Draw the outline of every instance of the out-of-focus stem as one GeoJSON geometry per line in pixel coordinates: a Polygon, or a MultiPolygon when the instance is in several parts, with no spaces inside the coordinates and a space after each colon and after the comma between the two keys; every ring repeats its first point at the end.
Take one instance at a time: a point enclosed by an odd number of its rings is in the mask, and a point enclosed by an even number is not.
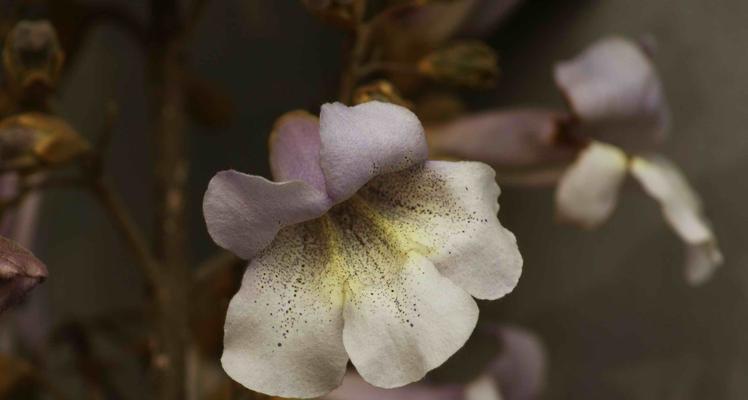
{"type": "Polygon", "coordinates": [[[354,90],[360,76],[359,68],[362,66],[368,49],[371,36],[372,25],[363,21],[366,8],[366,0],[360,0],[360,5],[356,8],[356,12],[354,24],[354,30],[352,33],[343,56],[343,60],[344,66],[341,78],[339,97],[340,101],[347,104],[351,102],[354,90]]]}
{"type": "Polygon", "coordinates": [[[156,354],[154,359],[155,377],[159,398],[163,400],[182,400],[186,398],[186,357],[189,339],[189,309],[188,298],[191,286],[188,264],[188,258],[185,190],[188,176],[188,163],[186,158],[184,96],[184,77],[183,73],[184,53],[184,24],[180,14],[179,3],[175,0],[151,0],[152,25],[151,30],[153,36],[150,49],[150,89],[154,100],[153,119],[155,150],[155,195],[156,201],[155,252],[162,265],[159,291],[163,294],[158,299],[156,354]]]}
{"type": "Polygon", "coordinates": [[[118,195],[107,185],[100,181],[94,181],[90,186],[92,191],[105,211],[106,211],[113,225],[122,237],[132,252],[136,257],[149,285],[154,289],[158,281],[160,267],[158,262],[151,252],[145,237],[135,223],[118,195]]]}

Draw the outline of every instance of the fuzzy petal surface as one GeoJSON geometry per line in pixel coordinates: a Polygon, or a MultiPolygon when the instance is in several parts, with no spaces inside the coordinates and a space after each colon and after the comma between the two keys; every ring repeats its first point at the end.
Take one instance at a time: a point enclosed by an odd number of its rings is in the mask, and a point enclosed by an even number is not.
{"type": "Polygon", "coordinates": [[[324,193],[301,181],[292,181],[276,183],[261,177],[244,174],[233,170],[220,171],[211,179],[203,200],[203,211],[209,233],[217,244],[244,259],[251,259],[271,242],[281,228],[318,217],[330,208],[330,201],[324,193]]]}
{"type": "Polygon", "coordinates": [[[275,396],[305,398],[320,396],[339,386],[343,378],[348,360],[343,344],[343,286],[337,271],[332,270],[336,265],[318,220],[284,228],[270,246],[251,262],[245,274],[240,290],[231,300],[226,319],[222,364],[226,372],[235,380],[250,389],[275,396]]]}
{"type": "Polygon", "coordinates": [[[320,120],[320,135],[321,139],[320,164],[325,176],[329,196],[337,203],[348,198],[375,176],[404,169],[424,161],[427,157],[428,151],[422,127],[417,117],[406,108],[392,104],[374,101],[351,107],[338,103],[326,104],[322,106],[320,120]]]}

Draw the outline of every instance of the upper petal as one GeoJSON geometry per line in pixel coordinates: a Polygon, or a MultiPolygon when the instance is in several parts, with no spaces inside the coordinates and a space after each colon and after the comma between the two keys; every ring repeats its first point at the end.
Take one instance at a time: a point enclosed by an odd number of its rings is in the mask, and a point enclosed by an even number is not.
{"type": "Polygon", "coordinates": [[[269,140],[269,157],[270,167],[275,181],[301,180],[307,183],[321,192],[326,193],[325,179],[320,164],[320,149],[321,145],[318,118],[304,111],[293,111],[283,115],[277,121],[269,140]]]}
{"type": "Polygon", "coordinates": [[[586,228],[594,228],[600,225],[610,216],[616,205],[619,190],[626,176],[627,168],[627,157],[621,150],[613,146],[594,141],[581,153],[579,157],[566,172],[559,183],[556,193],[556,207],[558,216],[563,220],[572,222],[586,228]]]}
{"type": "Polygon", "coordinates": [[[470,160],[482,161],[498,169],[527,169],[571,162],[577,151],[575,147],[563,144],[557,140],[564,115],[551,110],[519,109],[515,110],[488,112],[466,116],[444,125],[428,128],[428,140],[433,154],[470,160]]]}
{"type": "Polygon", "coordinates": [[[496,299],[511,291],[516,285],[521,274],[522,260],[514,235],[502,226],[497,218],[499,189],[496,183],[493,170],[485,164],[474,162],[429,161],[420,166],[377,178],[359,192],[359,196],[365,199],[378,216],[408,241],[417,244],[418,250],[432,261],[441,273],[473,296],[482,299],[496,299]]]}
{"type": "Polygon", "coordinates": [[[554,71],[554,76],[557,84],[563,92],[573,112],[578,119],[575,130],[578,134],[618,145],[629,151],[636,151],[649,148],[663,140],[669,123],[669,111],[660,80],[649,57],[637,43],[618,37],[610,37],[598,41],[574,59],[556,64],[554,71]]]}
{"type": "Polygon", "coordinates": [[[301,181],[294,181],[275,183],[261,177],[244,174],[233,170],[218,172],[211,180],[203,199],[203,211],[209,233],[216,243],[244,259],[251,259],[271,242],[281,228],[318,217],[324,213],[331,205],[330,201],[324,193],[301,181]]]}
{"type": "Polygon", "coordinates": [[[252,261],[245,274],[241,288],[231,301],[226,319],[222,365],[230,377],[250,389],[275,396],[305,398],[321,396],[341,384],[348,359],[344,349],[342,335],[343,283],[336,274],[327,273],[332,260],[318,220],[284,228],[270,246],[252,261]]]}
{"type": "Polygon", "coordinates": [[[329,195],[336,202],[343,201],[352,195],[372,178],[378,175],[404,169],[425,160],[428,152],[422,127],[417,117],[406,108],[392,104],[373,101],[352,107],[348,107],[340,103],[326,104],[322,106],[320,120],[320,131],[321,141],[320,162],[325,178],[329,195]]]}
{"type": "Polygon", "coordinates": [[[347,292],[344,314],[345,323],[343,333],[344,346],[360,375],[368,382],[384,388],[398,387],[421,379],[427,372],[441,364],[463,346],[474,329],[478,316],[478,308],[469,294],[441,275],[430,261],[413,250],[405,255],[398,272],[388,274],[385,279],[374,279],[359,287],[350,288],[347,292]]]}

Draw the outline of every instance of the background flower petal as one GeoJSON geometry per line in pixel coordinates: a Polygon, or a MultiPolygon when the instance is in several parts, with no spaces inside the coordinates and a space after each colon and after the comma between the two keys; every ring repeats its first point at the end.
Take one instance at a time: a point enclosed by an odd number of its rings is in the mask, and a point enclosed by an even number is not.
{"type": "Polygon", "coordinates": [[[493,170],[485,164],[474,162],[427,161],[424,165],[377,178],[360,190],[359,195],[409,241],[421,246],[420,252],[431,260],[441,273],[473,296],[482,299],[496,299],[511,291],[517,285],[522,269],[522,259],[514,235],[502,226],[497,218],[499,189],[495,181],[493,170]]]}
{"type": "Polygon", "coordinates": [[[368,383],[355,372],[350,372],[345,375],[343,383],[340,387],[324,397],[324,400],[461,400],[463,396],[463,388],[458,385],[444,385],[430,384],[423,382],[411,384],[400,388],[390,389],[385,389],[374,386],[368,383]]]}
{"type": "Polygon", "coordinates": [[[491,326],[490,331],[497,336],[501,343],[501,352],[487,368],[487,374],[497,381],[505,400],[531,400],[538,399],[545,384],[546,364],[546,357],[543,345],[537,336],[522,328],[507,325],[491,326]]]}
{"type": "Polygon", "coordinates": [[[215,243],[244,259],[250,259],[269,244],[281,228],[318,217],[330,208],[330,202],[326,195],[305,183],[300,181],[294,181],[275,183],[261,177],[244,174],[233,170],[218,172],[210,181],[203,202],[203,211],[208,230],[215,243]]]}
{"type": "Polygon", "coordinates": [[[557,214],[562,221],[568,221],[589,229],[594,228],[606,221],[616,206],[619,190],[626,176],[627,170],[627,157],[619,148],[599,142],[593,142],[584,150],[564,175],[558,185],[555,198],[557,214]]]}
{"type": "Polygon", "coordinates": [[[633,158],[631,165],[631,172],[647,193],[659,202],[666,220],[675,231],[686,243],[693,244],[702,243],[713,239],[713,234],[708,222],[703,215],[701,201],[696,193],[692,189],[683,175],[674,164],[662,157],[657,156],[648,158],[638,157],[633,158]]]}
{"type": "Polygon", "coordinates": [[[343,285],[335,276],[324,273],[330,260],[326,239],[319,231],[320,225],[317,220],[283,229],[269,247],[250,264],[245,273],[241,288],[231,301],[226,318],[222,363],[225,371],[235,380],[250,389],[271,395],[302,398],[321,396],[338,386],[343,379],[348,359],[343,344],[343,285]]]}
{"type": "Polygon", "coordinates": [[[637,43],[618,37],[609,37],[596,42],[574,59],[556,64],[553,72],[556,83],[562,91],[577,120],[573,127],[575,134],[611,143],[630,151],[646,149],[663,141],[669,124],[669,111],[661,83],[651,60],[637,43]]]}
{"type": "Polygon", "coordinates": [[[348,198],[372,178],[378,175],[404,169],[425,160],[428,152],[422,126],[417,117],[406,108],[388,103],[373,101],[352,107],[348,107],[340,103],[322,105],[320,121],[320,133],[322,144],[320,156],[322,169],[325,175],[328,192],[336,203],[348,198]]]}
{"type": "Polygon", "coordinates": [[[432,156],[443,156],[484,162],[498,169],[523,169],[536,168],[549,165],[570,163],[578,152],[576,147],[561,143],[557,139],[561,123],[566,117],[561,113],[549,110],[533,109],[517,109],[513,110],[486,112],[462,117],[444,125],[429,127],[427,136],[432,156]]]}
{"type": "Polygon", "coordinates": [[[682,240],[688,244],[686,256],[686,279],[692,284],[700,284],[708,280],[716,269],[725,261],[709,222],[703,214],[701,200],[680,171],[673,163],[663,157],[653,156],[648,158],[636,157],[632,160],[631,169],[632,174],[641,184],[645,191],[659,202],[665,219],[682,240]]]}
{"type": "Polygon", "coordinates": [[[299,180],[307,183],[321,192],[326,193],[325,179],[319,163],[320,155],[319,155],[321,143],[320,139],[318,118],[304,111],[292,111],[281,116],[276,122],[269,140],[269,157],[270,167],[275,181],[299,180]]]}
{"type": "Polygon", "coordinates": [[[471,382],[465,387],[464,400],[502,400],[503,398],[499,390],[497,382],[491,377],[487,375],[482,375],[475,380],[471,382]]]}
{"type": "Polygon", "coordinates": [[[440,365],[464,345],[474,328],[478,317],[478,308],[469,294],[441,275],[430,261],[416,252],[409,252],[400,272],[383,287],[367,287],[355,292],[348,291],[344,312],[345,323],[343,333],[345,348],[361,376],[368,382],[384,388],[398,387],[419,380],[430,370],[440,365]]]}
{"type": "Polygon", "coordinates": [[[701,244],[688,246],[686,250],[686,257],[685,276],[687,281],[693,285],[699,285],[709,280],[720,265],[724,262],[724,258],[715,240],[701,244]]]}

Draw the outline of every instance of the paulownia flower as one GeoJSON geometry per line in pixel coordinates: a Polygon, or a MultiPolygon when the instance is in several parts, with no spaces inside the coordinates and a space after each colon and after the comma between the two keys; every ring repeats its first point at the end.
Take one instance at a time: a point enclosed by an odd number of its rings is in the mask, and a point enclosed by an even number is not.
{"type": "Polygon", "coordinates": [[[614,37],[597,42],[575,59],[557,65],[555,71],[556,82],[565,94],[575,120],[569,127],[576,135],[592,140],[560,180],[556,194],[558,215],[563,219],[588,228],[596,228],[612,214],[617,201],[619,190],[628,172],[642,185],[644,191],[660,203],[666,221],[688,246],[686,257],[686,279],[694,285],[706,281],[723,261],[715,236],[703,212],[701,202],[677,167],[660,155],[653,154],[654,147],[665,137],[669,123],[669,110],[660,81],[646,51],[637,43],[614,37]]]}
{"type": "Polygon", "coordinates": [[[686,274],[688,281],[695,284],[705,281],[723,260],[714,235],[703,213],[701,202],[676,166],[654,152],[668,132],[670,115],[662,85],[647,50],[638,43],[617,37],[601,39],[576,57],[555,66],[554,77],[569,107],[568,114],[546,110],[518,109],[486,112],[462,117],[448,123],[428,128],[430,148],[441,157],[475,159],[494,166],[502,182],[529,185],[557,184],[556,207],[560,219],[588,228],[596,228],[607,220],[615,208],[620,188],[629,172],[642,184],[644,191],[660,203],[667,221],[688,245],[686,274]]]}
{"type": "Polygon", "coordinates": [[[233,297],[227,313],[222,364],[229,376],[252,390],[285,397],[319,397],[341,384],[349,358],[365,381],[380,387],[391,388],[414,382],[445,361],[463,345],[475,327],[479,311],[473,299],[498,299],[512,290],[520,277],[522,261],[513,234],[501,226],[497,218],[499,190],[491,168],[481,163],[427,161],[427,148],[422,127],[416,116],[401,106],[371,101],[351,108],[338,103],[322,105],[320,120],[303,112],[291,112],[279,120],[269,142],[271,169],[276,182],[230,170],[218,173],[210,182],[204,200],[204,212],[209,232],[217,244],[250,261],[239,292],[233,297]]]}

